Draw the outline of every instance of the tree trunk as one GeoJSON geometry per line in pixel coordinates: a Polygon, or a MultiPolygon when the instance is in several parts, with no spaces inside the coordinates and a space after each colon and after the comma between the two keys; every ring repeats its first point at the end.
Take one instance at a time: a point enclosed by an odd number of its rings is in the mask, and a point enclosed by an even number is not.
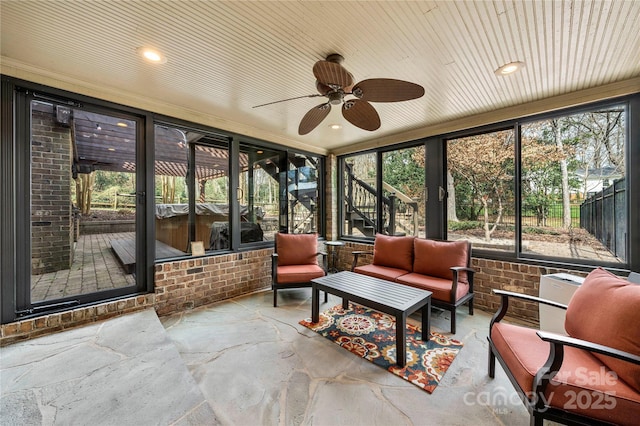
{"type": "Polygon", "coordinates": [[[161,176],[162,194],[162,202],[166,204],[175,202],[175,190],[176,176],[161,176]]]}
{"type": "Polygon", "coordinates": [[[456,207],[455,186],[453,177],[449,169],[447,169],[447,195],[448,193],[447,202],[447,220],[454,222],[459,222],[459,219],[457,218],[456,207]]]}
{"type": "Polygon", "coordinates": [[[95,181],[95,173],[93,172],[89,174],[79,174],[76,183],[76,193],[78,207],[82,215],[87,215],[90,213],[91,201],[91,197],[95,181]]]}
{"type": "Polygon", "coordinates": [[[485,239],[487,242],[491,240],[491,232],[489,228],[489,212],[487,198],[483,196],[482,198],[481,196],[481,201],[483,206],[484,216],[484,223],[485,239]]]}
{"type": "Polygon", "coordinates": [[[563,228],[568,230],[571,226],[571,210],[570,201],[569,182],[567,162],[564,150],[560,126],[558,122],[554,120],[553,124],[555,128],[555,138],[557,149],[562,155],[560,162],[561,174],[563,217],[563,228]]]}
{"type": "Polygon", "coordinates": [[[204,203],[206,199],[205,189],[206,181],[207,180],[200,180],[199,183],[199,193],[200,193],[199,197],[199,201],[200,203],[204,203]]]}

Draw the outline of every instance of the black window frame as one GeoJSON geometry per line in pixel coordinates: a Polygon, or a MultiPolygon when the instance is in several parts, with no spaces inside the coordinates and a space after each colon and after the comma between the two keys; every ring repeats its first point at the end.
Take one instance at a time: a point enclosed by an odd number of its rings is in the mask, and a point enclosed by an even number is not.
{"type": "MultiPolygon", "coordinates": [[[[298,149],[184,120],[143,110],[1,74],[0,149],[0,224],[0,320],[2,324],[118,299],[154,292],[154,265],[178,259],[194,258],[190,256],[155,260],[155,202],[154,198],[155,140],[155,124],[194,129],[208,135],[222,136],[230,141],[229,154],[231,161],[229,188],[237,188],[240,144],[248,144],[282,152],[281,166],[285,171],[289,156],[300,154],[317,158],[318,209],[320,229],[316,230],[320,238],[324,240],[326,233],[326,155],[298,149]],[[142,141],[137,148],[137,157],[145,160],[137,163],[138,176],[146,176],[138,189],[137,221],[143,230],[138,233],[137,256],[137,285],[134,291],[120,292],[116,289],[97,293],[100,297],[77,296],[78,302],[70,306],[52,306],[17,314],[18,298],[24,298],[20,291],[30,284],[30,276],[24,277],[27,266],[30,262],[29,256],[23,256],[25,240],[29,233],[28,219],[17,208],[29,200],[29,177],[20,168],[21,164],[28,164],[28,149],[20,146],[20,140],[24,138],[31,119],[15,112],[20,108],[25,109],[24,102],[18,94],[18,90],[35,91],[60,102],[74,102],[104,112],[138,117],[141,123],[138,135],[142,141]]],[[[213,256],[274,246],[272,241],[240,244],[239,209],[231,208],[230,232],[232,240],[230,251],[208,252],[204,256],[213,256]]],[[[236,192],[230,190],[230,201],[236,192]]]]}
{"type": "Polygon", "coordinates": [[[136,158],[146,160],[136,163],[137,177],[144,176],[149,168],[149,161],[152,147],[145,143],[146,138],[153,138],[153,128],[149,125],[151,115],[141,110],[15,78],[2,75],[2,139],[0,143],[0,164],[6,181],[1,188],[0,195],[2,219],[0,266],[0,290],[2,298],[0,317],[1,324],[118,299],[153,292],[154,261],[150,249],[149,226],[153,214],[145,200],[146,194],[151,193],[148,179],[136,179],[137,204],[136,211],[136,223],[140,231],[136,233],[136,285],[61,298],[50,301],[32,302],[27,287],[31,285],[30,219],[22,209],[30,209],[30,172],[31,150],[30,143],[23,143],[30,140],[30,99],[38,99],[56,104],[68,105],[99,113],[127,117],[135,117],[139,124],[136,129],[138,141],[136,148],[136,158]]]}
{"type": "MultiPolygon", "coordinates": [[[[426,234],[428,238],[447,239],[446,203],[438,197],[446,187],[447,140],[503,130],[511,130],[515,132],[514,156],[516,177],[514,181],[516,224],[516,247],[513,252],[500,252],[483,249],[473,249],[474,257],[537,265],[552,268],[567,268],[577,270],[588,271],[600,265],[615,272],[623,273],[640,270],[640,221],[638,217],[640,209],[640,168],[631,166],[640,162],[640,94],[632,94],[560,109],[548,112],[515,118],[485,125],[373,149],[351,152],[337,157],[338,175],[338,215],[341,222],[345,219],[344,204],[344,159],[356,155],[374,152],[380,157],[382,153],[424,143],[426,159],[425,173],[428,196],[426,209],[427,223],[426,234]],[[522,253],[522,233],[520,221],[521,205],[519,186],[521,181],[520,130],[522,125],[542,120],[591,111],[601,107],[625,105],[627,129],[626,151],[627,201],[627,227],[628,231],[627,246],[628,260],[623,264],[618,263],[598,262],[588,259],[569,259],[550,256],[534,256],[522,253]]],[[[343,234],[343,228],[339,227],[338,236],[342,240],[363,243],[372,243],[373,237],[356,237],[343,234]]],[[[376,175],[381,176],[381,163],[378,161],[376,175]]],[[[516,106],[513,115],[517,115],[516,106]]],[[[378,188],[379,196],[382,191],[378,188]]]]}

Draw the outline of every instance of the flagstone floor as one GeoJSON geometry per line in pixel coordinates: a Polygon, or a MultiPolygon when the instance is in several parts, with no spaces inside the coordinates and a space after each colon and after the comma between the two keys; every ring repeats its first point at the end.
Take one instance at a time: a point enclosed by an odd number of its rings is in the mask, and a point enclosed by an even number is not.
{"type": "MultiPolygon", "coordinates": [[[[430,394],[377,366],[347,351],[297,323],[310,315],[310,289],[279,291],[279,308],[273,308],[271,291],[240,297],[177,315],[158,318],[153,309],[0,348],[0,414],[3,424],[40,425],[300,425],[528,425],[528,415],[499,365],[494,380],[487,376],[487,334],[490,315],[477,310],[473,317],[460,308],[457,338],[465,344],[435,391],[430,394]]],[[[448,313],[433,310],[432,329],[448,334],[448,313]]],[[[331,295],[324,309],[341,302],[331,295]]],[[[419,325],[419,316],[408,320],[419,325]]]]}

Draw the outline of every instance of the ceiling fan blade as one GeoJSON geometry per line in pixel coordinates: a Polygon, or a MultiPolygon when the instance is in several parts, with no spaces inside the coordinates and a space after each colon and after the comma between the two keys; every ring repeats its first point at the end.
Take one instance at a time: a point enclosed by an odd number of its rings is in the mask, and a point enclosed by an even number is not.
{"type": "Polygon", "coordinates": [[[347,87],[353,84],[353,76],[343,67],[338,63],[321,60],[315,63],[313,67],[313,74],[319,82],[329,87],[336,86],[343,88],[347,87]]]}
{"type": "Polygon", "coordinates": [[[379,115],[373,106],[366,101],[358,99],[352,99],[344,102],[342,109],[342,113],[345,119],[357,127],[370,131],[376,130],[381,126],[379,115]]]}
{"type": "Polygon", "coordinates": [[[353,89],[352,94],[362,100],[373,102],[394,102],[410,100],[419,98],[423,96],[425,92],[423,87],[417,84],[401,80],[377,78],[364,80],[356,84],[353,89]]]}
{"type": "Polygon", "coordinates": [[[306,98],[310,98],[324,96],[320,94],[312,94],[310,95],[304,95],[302,96],[285,99],[280,100],[263,104],[254,106],[251,108],[256,108],[269,105],[292,100],[306,98]]]}
{"type": "Polygon", "coordinates": [[[315,107],[308,111],[302,119],[300,123],[298,132],[301,136],[307,134],[317,127],[326,117],[329,113],[331,109],[331,105],[327,102],[319,105],[315,107]]]}

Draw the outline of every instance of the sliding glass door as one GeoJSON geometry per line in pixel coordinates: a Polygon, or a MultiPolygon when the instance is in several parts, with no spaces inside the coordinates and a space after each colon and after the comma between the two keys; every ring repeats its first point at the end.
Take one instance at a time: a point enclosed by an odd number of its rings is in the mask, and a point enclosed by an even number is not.
{"type": "Polygon", "coordinates": [[[145,202],[144,179],[140,179],[138,167],[144,126],[141,118],[114,111],[80,104],[69,100],[52,98],[37,94],[20,92],[17,97],[16,120],[16,158],[21,170],[16,200],[18,228],[25,235],[16,237],[16,316],[27,315],[135,293],[145,288],[143,276],[146,262],[138,257],[144,242],[143,229],[144,217],[139,209],[145,202]]]}

